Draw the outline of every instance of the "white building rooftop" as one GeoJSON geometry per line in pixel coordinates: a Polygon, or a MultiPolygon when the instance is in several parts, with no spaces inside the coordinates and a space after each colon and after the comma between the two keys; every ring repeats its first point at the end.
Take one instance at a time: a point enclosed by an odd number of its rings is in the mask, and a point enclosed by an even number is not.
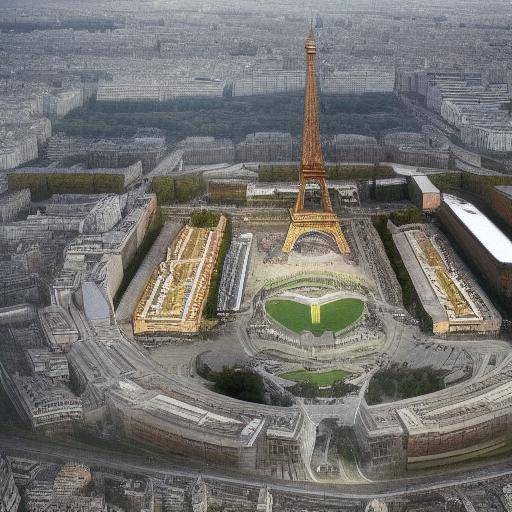
{"type": "Polygon", "coordinates": [[[448,194],[443,194],[443,201],[469,230],[481,243],[494,258],[502,263],[508,263],[512,264],[512,242],[494,223],[472,204],[464,200],[448,194]]]}
{"type": "Polygon", "coordinates": [[[430,193],[439,194],[440,190],[434,185],[426,175],[416,175],[411,178],[416,184],[419,188],[423,194],[430,193]]]}

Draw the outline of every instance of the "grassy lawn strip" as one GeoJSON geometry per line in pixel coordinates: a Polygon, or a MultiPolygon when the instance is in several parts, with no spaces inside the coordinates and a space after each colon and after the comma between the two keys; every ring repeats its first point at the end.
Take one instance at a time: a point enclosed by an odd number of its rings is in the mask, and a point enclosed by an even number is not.
{"type": "Polygon", "coordinates": [[[280,375],[281,378],[297,382],[302,382],[307,381],[322,387],[331,385],[337,381],[343,380],[350,374],[343,370],[337,369],[324,372],[313,372],[302,369],[300,370],[291,371],[280,375]]]}
{"type": "Polygon", "coordinates": [[[364,309],[364,303],[358,299],[346,298],[348,299],[341,299],[321,305],[321,318],[319,324],[313,324],[311,320],[311,310],[309,305],[305,305],[292,300],[284,300],[280,299],[270,300],[266,302],[265,307],[268,314],[277,322],[296,333],[300,333],[305,331],[310,332],[316,335],[320,335],[326,331],[337,332],[347,327],[359,319],[364,309]]]}

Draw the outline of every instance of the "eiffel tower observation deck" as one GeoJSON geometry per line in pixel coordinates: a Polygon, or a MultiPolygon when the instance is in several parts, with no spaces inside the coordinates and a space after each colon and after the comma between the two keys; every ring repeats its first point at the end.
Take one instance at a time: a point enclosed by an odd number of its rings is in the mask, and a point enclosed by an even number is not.
{"type": "Polygon", "coordinates": [[[300,173],[299,192],[295,206],[290,211],[291,221],[283,248],[283,252],[291,252],[295,244],[300,237],[311,232],[315,232],[327,234],[333,238],[342,254],[350,253],[350,250],[340,226],[339,220],[332,207],[327,186],[325,164],[321,148],[318,106],[318,96],[315,64],[316,44],[312,29],[305,44],[307,67],[305,98],[305,105],[300,173]],[[316,183],[320,188],[322,209],[318,211],[307,210],[305,204],[306,187],[307,183],[316,183]]]}

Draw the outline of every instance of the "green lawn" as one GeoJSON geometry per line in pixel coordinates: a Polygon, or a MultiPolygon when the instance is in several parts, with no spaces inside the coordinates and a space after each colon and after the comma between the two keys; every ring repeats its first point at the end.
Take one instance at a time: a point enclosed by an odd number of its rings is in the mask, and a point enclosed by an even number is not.
{"type": "Polygon", "coordinates": [[[277,322],[289,329],[297,333],[306,331],[311,332],[316,335],[320,335],[326,331],[338,332],[358,320],[363,313],[364,305],[360,299],[346,298],[330,302],[321,306],[321,317],[319,325],[311,323],[311,313],[310,306],[299,303],[292,300],[288,300],[278,299],[270,300],[265,303],[266,312],[277,322]]]}
{"type": "Polygon", "coordinates": [[[279,375],[281,378],[297,382],[301,382],[308,381],[319,386],[320,387],[332,385],[335,381],[344,380],[350,373],[337,369],[324,372],[313,372],[302,369],[298,370],[292,371],[279,375]]]}

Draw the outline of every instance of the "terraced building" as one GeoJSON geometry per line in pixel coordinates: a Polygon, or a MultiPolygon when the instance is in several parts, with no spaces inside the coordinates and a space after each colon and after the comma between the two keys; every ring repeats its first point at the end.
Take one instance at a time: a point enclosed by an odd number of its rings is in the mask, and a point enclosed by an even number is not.
{"type": "Polygon", "coordinates": [[[199,331],[203,311],[208,295],[212,275],[214,271],[226,224],[226,218],[221,216],[218,224],[214,229],[185,226],[167,251],[167,258],[153,273],[145,289],[133,316],[133,326],[135,334],[150,332],[195,332],[199,331]]]}
{"type": "Polygon", "coordinates": [[[461,260],[454,252],[445,237],[437,230],[430,226],[413,224],[397,228],[389,224],[392,228],[394,242],[407,269],[425,311],[432,318],[432,329],[435,334],[459,332],[476,332],[494,334],[499,333],[502,320],[499,313],[461,260]]]}

